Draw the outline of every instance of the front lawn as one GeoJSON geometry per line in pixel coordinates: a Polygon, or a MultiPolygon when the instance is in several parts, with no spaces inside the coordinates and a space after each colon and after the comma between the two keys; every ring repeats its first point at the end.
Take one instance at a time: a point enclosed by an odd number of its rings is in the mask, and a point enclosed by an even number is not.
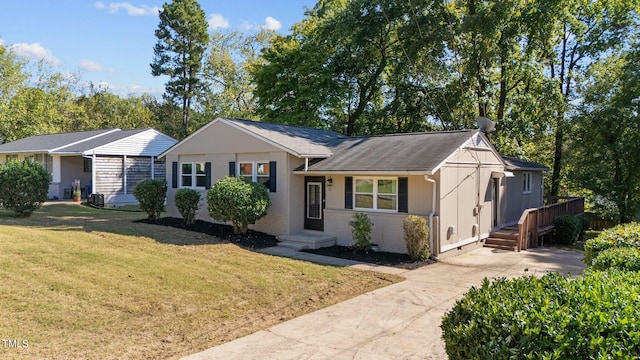
{"type": "Polygon", "coordinates": [[[401,280],[394,276],[326,266],[260,254],[228,243],[221,243],[211,236],[168,227],[133,222],[144,217],[141,213],[96,210],[73,204],[46,205],[27,219],[11,218],[7,212],[0,213],[0,339],[19,340],[7,343],[23,347],[0,346],[0,358],[175,358],[187,355],[259,330],[289,319],[401,280]]]}

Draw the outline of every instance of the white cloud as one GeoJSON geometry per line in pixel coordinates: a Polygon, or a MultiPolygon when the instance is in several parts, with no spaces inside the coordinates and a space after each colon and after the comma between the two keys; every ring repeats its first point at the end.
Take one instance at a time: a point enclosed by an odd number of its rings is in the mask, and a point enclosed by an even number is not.
{"type": "Polygon", "coordinates": [[[214,13],[214,14],[209,15],[208,23],[209,27],[209,28],[214,29],[221,28],[226,29],[230,27],[229,21],[223,17],[223,15],[214,13]]]}
{"type": "Polygon", "coordinates": [[[96,2],[95,5],[96,8],[102,10],[106,10],[110,13],[116,13],[122,9],[126,11],[128,15],[133,16],[157,16],[161,9],[156,6],[149,6],[145,5],[135,6],[128,2],[112,2],[108,4],[101,2],[96,2]]]}
{"type": "Polygon", "coordinates": [[[4,42],[0,37],[0,45],[1,47],[4,43],[4,42]]]}
{"type": "Polygon", "coordinates": [[[89,60],[80,60],[78,64],[78,67],[82,70],[84,70],[90,72],[113,72],[114,70],[115,69],[109,68],[108,68],[98,62],[93,61],[89,60]]]}
{"type": "Polygon", "coordinates": [[[266,30],[276,31],[282,28],[282,24],[278,20],[270,16],[265,19],[264,24],[260,25],[256,25],[244,20],[241,22],[240,27],[243,31],[266,30]]]}
{"type": "Polygon", "coordinates": [[[34,43],[30,44],[24,43],[17,43],[17,44],[8,45],[7,49],[11,51],[17,55],[28,59],[41,60],[41,59],[50,64],[56,66],[61,64],[60,60],[59,60],[53,56],[51,51],[45,48],[39,43],[34,43]]]}
{"type": "Polygon", "coordinates": [[[264,24],[259,27],[263,29],[275,31],[279,30],[282,26],[282,24],[276,19],[270,16],[268,16],[265,20],[264,24]]]}

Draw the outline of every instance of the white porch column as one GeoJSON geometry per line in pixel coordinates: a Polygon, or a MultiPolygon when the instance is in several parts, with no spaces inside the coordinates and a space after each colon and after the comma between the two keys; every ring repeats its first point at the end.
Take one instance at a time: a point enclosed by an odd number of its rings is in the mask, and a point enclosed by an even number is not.
{"type": "Polygon", "coordinates": [[[92,176],[91,193],[98,193],[96,189],[96,184],[97,186],[96,179],[96,160],[97,158],[95,152],[92,157],[92,176]]]}
{"type": "Polygon", "coordinates": [[[154,156],[152,156],[150,157],[151,161],[151,179],[155,179],[154,166],[154,156]]]}
{"type": "Polygon", "coordinates": [[[128,194],[127,193],[127,156],[125,155],[123,155],[123,181],[124,195],[128,194]]]}

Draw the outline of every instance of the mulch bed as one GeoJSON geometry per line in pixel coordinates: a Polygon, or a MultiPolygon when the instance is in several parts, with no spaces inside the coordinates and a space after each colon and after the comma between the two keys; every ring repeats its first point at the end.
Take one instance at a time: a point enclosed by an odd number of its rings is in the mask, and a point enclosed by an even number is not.
{"type": "MultiPolygon", "coordinates": [[[[244,247],[250,249],[261,249],[276,246],[278,242],[275,236],[261,232],[250,230],[244,235],[233,234],[233,227],[229,225],[218,224],[197,220],[195,224],[186,226],[181,218],[165,217],[156,220],[144,219],[138,220],[135,222],[164,226],[168,226],[209,235],[216,238],[212,242],[202,241],[195,242],[173,243],[176,245],[191,245],[213,243],[217,242],[217,239],[244,247]]],[[[369,252],[357,251],[349,247],[335,245],[331,247],[303,250],[302,251],[310,253],[368,263],[385,266],[389,266],[407,269],[414,269],[435,262],[430,260],[420,262],[412,261],[406,254],[402,254],[379,251],[378,252],[370,251],[369,252]]]]}
{"type": "MultiPolygon", "coordinates": [[[[194,224],[187,226],[181,218],[166,217],[154,220],[147,219],[137,220],[136,222],[172,227],[205,234],[213,236],[221,240],[251,249],[261,249],[276,246],[278,242],[275,236],[269,235],[261,232],[250,230],[246,234],[242,235],[234,234],[232,225],[216,224],[199,220],[194,224]]],[[[188,243],[177,245],[189,245],[188,243]]]]}
{"type": "Polygon", "coordinates": [[[385,266],[397,267],[407,269],[414,269],[436,262],[432,260],[422,261],[412,261],[407,254],[402,254],[379,251],[378,252],[372,251],[367,252],[361,251],[357,251],[349,247],[335,245],[337,246],[328,247],[317,249],[312,249],[302,250],[302,251],[315,254],[351,260],[385,266]]]}

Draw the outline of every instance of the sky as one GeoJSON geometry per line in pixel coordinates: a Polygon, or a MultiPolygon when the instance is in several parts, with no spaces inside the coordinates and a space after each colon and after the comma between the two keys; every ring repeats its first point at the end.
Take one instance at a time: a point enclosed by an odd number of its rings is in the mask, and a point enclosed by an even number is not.
{"type": "MultiPolygon", "coordinates": [[[[86,87],[90,83],[108,88],[112,92],[122,96],[146,93],[157,96],[163,94],[166,77],[152,77],[149,64],[153,61],[153,47],[156,42],[154,32],[159,24],[158,11],[166,0],[133,0],[126,2],[75,0],[4,0],[0,9],[0,43],[18,55],[36,61],[42,59],[56,72],[79,76],[81,86],[86,87]]],[[[201,7],[205,11],[210,30],[236,30],[248,33],[256,33],[262,26],[274,30],[281,34],[288,34],[292,25],[302,20],[306,9],[314,7],[316,0],[199,0],[201,7]]]]}

